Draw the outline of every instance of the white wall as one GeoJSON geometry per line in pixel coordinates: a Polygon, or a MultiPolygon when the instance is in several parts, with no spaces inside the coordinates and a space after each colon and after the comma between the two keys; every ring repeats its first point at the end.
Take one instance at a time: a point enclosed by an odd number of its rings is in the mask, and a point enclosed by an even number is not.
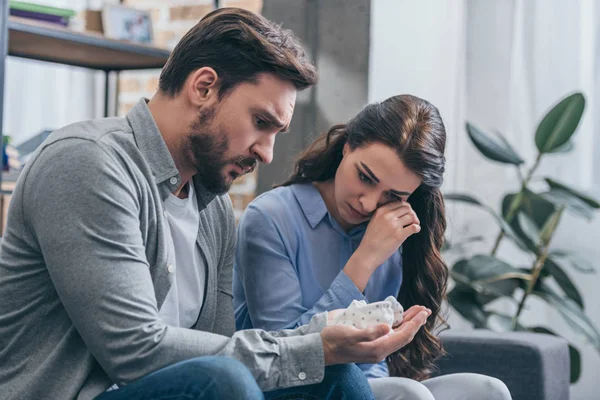
{"type": "MultiPolygon", "coordinates": [[[[541,171],[600,196],[600,174],[600,161],[594,159],[594,152],[600,151],[600,137],[596,99],[600,93],[600,79],[597,75],[599,57],[596,22],[600,16],[600,5],[590,0],[520,0],[504,1],[470,0],[449,2],[444,0],[373,0],[371,11],[371,54],[369,76],[369,101],[378,101],[398,93],[411,93],[429,100],[440,110],[448,131],[447,170],[444,191],[467,191],[498,210],[503,193],[517,188],[515,170],[484,159],[468,140],[464,127],[465,120],[473,121],[485,128],[498,130],[504,133],[529,163],[536,155],[532,136],[538,121],[549,107],[562,96],[574,90],[584,90],[587,101],[587,109],[576,139],[576,153],[542,162],[541,171]]],[[[600,366],[600,355],[571,330],[554,310],[534,301],[522,317],[527,324],[541,324],[552,328],[578,346],[583,356],[583,376],[571,389],[572,399],[596,399],[600,385],[596,377],[600,366]]],[[[556,246],[577,251],[593,262],[600,259],[600,250],[595,236],[600,232],[600,217],[589,223],[566,215],[553,241],[556,246]]],[[[484,213],[469,207],[449,205],[450,237],[460,237],[467,233],[484,235],[489,239],[478,247],[482,252],[489,252],[498,227],[484,213]]],[[[600,275],[584,275],[566,269],[584,296],[587,314],[600,328],[600,275]]],[[[508,244],[501,246],[499,255],[509,260],[528,261],[508,244]]],[[[449,320],[454,329],[465,327],[464,321],[454,315],[449,320]]]]}
{"type": "MultiPolygon", "coordinates": [[[[369,102],[380,101],[397,94],[408,93],[424,98],[436,105],[445,121],[449,135],[453,137],[461,130],[463,107],[464,48],[463,44],[464,24],[463,0],[448,1],[423,0],[419,1],[405,0],[371,0],[371,24],[369,72],[369,102]]],[[[456,165],[459,149],[455,140],[449,140],[448,149],[448,166],[456,165]]],[[[447,182],[455,181],[459,172],[457,168],[450,168],[446,177],[447,182]]]]}

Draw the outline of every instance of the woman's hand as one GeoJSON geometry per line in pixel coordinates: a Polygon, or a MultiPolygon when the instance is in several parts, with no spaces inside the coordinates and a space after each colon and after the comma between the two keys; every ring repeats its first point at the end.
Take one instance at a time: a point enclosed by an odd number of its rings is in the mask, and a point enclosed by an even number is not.
{"type": "Polygon", "coordinates": [[[389,203],[377,209],[368,226],[360,245],[355,253],[364,263],[367,268],[375,269],[386,261],[402,244],[408,237],[420,231],[420,222],[416,214],[408,202],[407,201],[389,203]]]}
{"type": "Polygon", "coordinates": [[[410,235],[420,232],[420,221],[408,202],[402,201],[385,204],[376,210],[370,222],[359,246],[345,266],[344,271],[353,281],[358,288],[363,291],[371,275],[377,267],[384,263],[404,242],[410,235]]]}

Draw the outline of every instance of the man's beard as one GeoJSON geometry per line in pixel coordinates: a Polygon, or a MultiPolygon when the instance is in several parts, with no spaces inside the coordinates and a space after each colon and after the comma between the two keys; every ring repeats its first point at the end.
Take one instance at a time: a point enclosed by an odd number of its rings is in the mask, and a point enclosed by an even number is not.
{"type": "Polygon", "coordinates": [[[229,148],[229,142],[226,134],[222,131],[214,132],[210,131],[210,124],[212,123],[214,115],[214,109],[210,109],[201,111],[197,120],[192,124],[188,135],[189,141],[194,158],[195,168],[202,183],[207,190],[218,195],[228,192],[234,179],[241,175],[234,172],[230,173],[232,179],[229,182],[223,174],[224,168],[230,164],[237,164],[243,168],[248,166],[254,169],[257,160],[253,157],[247,157],[239,156],[232,159],[225,159],[229,148]]]}

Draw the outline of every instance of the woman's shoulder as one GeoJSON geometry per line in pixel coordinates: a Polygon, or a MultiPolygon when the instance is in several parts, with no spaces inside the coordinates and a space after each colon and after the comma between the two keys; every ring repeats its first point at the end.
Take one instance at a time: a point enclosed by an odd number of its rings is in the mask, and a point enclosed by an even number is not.
{"type": "Polygon", "coordinates": [[[253,218],[270,219],[275,222],[279,222],[290,219],[293,219],[299,209],[294,193],[294,185],[275,188],[261,194],[249,203],[244,213],[244,217],[253,218]]]}

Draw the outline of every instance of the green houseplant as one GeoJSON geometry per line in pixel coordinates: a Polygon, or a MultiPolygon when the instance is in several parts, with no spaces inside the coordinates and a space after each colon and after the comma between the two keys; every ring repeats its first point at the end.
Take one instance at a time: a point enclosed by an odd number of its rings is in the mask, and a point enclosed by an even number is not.
{"type": "MultiPolygon", "coordinates": [[[[584,301],[577,287],[570,278],[566,270],[572,268],[586,274],[596,273],[594,266],[578,254],[557,247],[552,241],[555,232],[566,211],[576,216],[590,220],[600,206],[599,202],[588,195],[550,177],[538,177],[536,173],[541,160],[554,154],[568,152],[573,149],[572,137],[576,132],[585,107],[585,97],[580,93],[575,93],[564,98],[547,113],[537,127],[534,138],[538,153],[533,165],[526,166],[523,159],[504,137],[499,134],[488,134],[467,122],[466,129],[473,144],[488,159],[516,168],[518,173],[520,188],[518,192],[504,194],[500,213],[468,194],[458,193],[445,194],[445,200],[462,202],[486,210],[499,226],[499,231],[492,249],[487,254],[477,254],[458,260],[451,269],[451,276],[456,284],[448,294],[448,301],[453,308],[476,328],[488,328],[496,330],[520,330],[556,334],[550,329],[540,326],[529,326],[520,319],[522,311],[532,297],[537,297],[558,311],[572,329],[581,334],[600,352],[600,333],[585,313],[584,301]],[[512,240],[528,257],[531,263],[525,266],[517,265],[497,256],[498,247],[502,240],[512,240]],[[514,312],[507,314],[494,312],[489,303],[501,298],[507,299],[514,304],[514,312]],[[543,182],[544,189],[539,190],[539,182],[543,182]]],[[[578,380],[581,370],[581,360],[579,350],[570,344],[571,366],[571,383],[578,380]]],[[[451,252],[453,245],[447,242],[444,249],[451,252]]],[[[463,240],[462,246],[480,237],[463,240]]]]}

